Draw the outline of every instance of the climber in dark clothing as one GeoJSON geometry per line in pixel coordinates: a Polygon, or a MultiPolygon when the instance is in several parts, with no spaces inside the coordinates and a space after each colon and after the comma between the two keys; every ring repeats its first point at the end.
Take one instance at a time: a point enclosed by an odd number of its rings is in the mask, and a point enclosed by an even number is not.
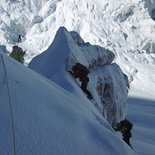
{"type": "Polygon", "coordinates": [[[121,131],[123,138],[124,141],[132,148],[131,144],[130,143],[130,138],[132,137],[131,130],[133,126],[133,124],[131,123],[126,119],[117,124],[116,128],[113,130],[117,131],[121,131]]]}
{"type": "Polygon", "coordinates": [[[18,43],[22,42],[21,35],[19,35],[18,38],[18,43]]]}
{"type": "Polygon", "coordinates": [[[91,99],[93,98],[91,94],[87,89],[87,87],[89,80],[88,76],[89,70],[83,65],[79,63],[77,63],[72,67],[72,71],[74,72],[70,72],[74,78],[79,78],[79,79],[81,82],[81,86],[80,86],[84,93],[85,92],[86,93],[88,98],[91,99]]]}
{"type": "Polygon", "coordinates": [[[86,93],[88,98],[92,99],[92,97],[91,93],[87,90],[87,86],[89,81],[89,78],[86,76],[84,76],[80,81],[82,82],[80,87],[81,87],[82,90],[86,93]]]}

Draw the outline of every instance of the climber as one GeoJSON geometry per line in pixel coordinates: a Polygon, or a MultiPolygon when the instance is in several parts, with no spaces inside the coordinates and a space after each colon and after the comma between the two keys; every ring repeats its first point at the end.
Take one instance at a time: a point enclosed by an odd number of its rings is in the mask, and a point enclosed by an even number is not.
{"type": "Polygon", "coordinates": [[[18,43],[21,42],[22,42],[21,35],[19,35],[18,38],[18,43]]]}
{"type": "Polygon", "coordinates": [[[132,147],[130,143],[130,138],[132,137],[131,130],[133,128],[133,124],[126,119],[124,120],[119,123],[117,123],[116,128],[113,129],[116,131],[121,131],[123,138],[124,141],[132,148],[132,147]]]}
{"type": "Polygon", "coordinates": [[[10,54],[11,57],[18,61],[22,63],[24,63],[24,59],[25,51],[21,50],[23,49],[17,46],[13,46],[13,49],[11,53],[10,54]]]}
{"type": "Polygon", "coordinates": [[[93,98],[91,94],[87,89],[87,87],[89,80],[88,75],[89,71],[86,66],[83,65],[79,63],[77,63],[72,67],[72,71],[70,71],[70,72],[74,78],[79,78],[79,79],[81,82],[81,86],[80,86],[84,93],[86,93],[87,97],[90,99],[92,99],[93,98]]]}

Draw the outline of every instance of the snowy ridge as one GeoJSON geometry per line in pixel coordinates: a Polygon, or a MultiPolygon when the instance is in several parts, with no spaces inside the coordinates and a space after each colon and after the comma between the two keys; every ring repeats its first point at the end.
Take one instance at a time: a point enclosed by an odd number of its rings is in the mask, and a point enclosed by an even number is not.
{"type": "MultiPolygon", "coordinates": [[[[33,58],[29,65],[29,67],[36,71],[55,82],[62,87],[70,92],[74,92],[76,90],[69,89],[73,87],[68,79],[68,75],[67,71],[71,70],[71,67],[77,62],[85,65],[91,69],[91,74],[88,75],[90,79],[88,88],[91,92],[94,98],[95,105],[110,124],[114,127],[116,123],[125,118],[127,106],[127,97],[128,89],[129,85],[128,80],[121,70],[117,64],[111,64],[114,58],[114,54],[110,51],[103,48],[99,46],[92,45],[83,41],[79,35],[75,32],[69,32],[62,26],[57,32],[53,42],[47,50],[41,54],[33,58]]],[[[84,94],[81,95],[84,96],[84,94]]]]}
{"type": "MultiPolygon", "coordinates": [[[[77,100],[78,92],[72,94],[45,78],[36,73],[14,60],[5,55],[0,50],[0,73],[1,77],[0,84],[0,108],[0,130],[1,128],[0,137],[0,154],[11,154],[15,151],[17,155],[42,155],[44,154],[49,155],[53,154],[58,155],[64,155],[73,154],[77,155],[94,154],[125,155],[123,154],[130,155],[134,154],[130,148],[120,139],[94,107],[88,100],[80,98],[77,100]],[[13,146],[13,135],[11,127],[12,122],[11,121],[9,105],[7,83],[10,94],[13,121],[15,149],[13,146]]],[[[78,87],[74,87],[76,90],[78,87]]]]}
{"type": "Polygon", "coordinates": [[[102,47],[96,45],[92,45],[88,42],[85,43],[84,41],[76,31],[72,32],[74,31],[70,32],[70,35],[66,35],[67,37],[68,44],[70,48],[71,54],[72,54],[69,58],[68,63],[71,65],[69,66],[73,65],[72,63],[77,61],[80,62],[85,65],[90,69],[95,68],[97,66],[101,66],[111,64],[115,57],[115,55],[109,50],[102,47]]]}

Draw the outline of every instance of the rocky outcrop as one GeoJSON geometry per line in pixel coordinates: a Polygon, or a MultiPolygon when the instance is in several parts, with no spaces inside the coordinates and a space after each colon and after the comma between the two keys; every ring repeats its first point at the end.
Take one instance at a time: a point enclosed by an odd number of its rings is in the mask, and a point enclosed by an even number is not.
{"type": "Polygon", "coordinates": [[[62,26],[58,31],[53,42],[47,51],[43,52],[43,53],[36,57],[30,62],[29,67],[55,82],[65,89],[68,89],[71,84],[67,77],[68,75],[67,73],[76,62],[78,62],[86,66],[90,69],[88,90],[92,93],[94,99],[92,102],[97,108],[109,123],[111,126],[115,126],[116,123],[124,118],[126,114],[127,106],[127,96],[129,84],[126,76],[121,70],[119,66],[113,62],[115,56],[111,51],[102,47],[96,45],[92,45],[87,42],[85,43],[78,33],[74,32],[69,32],[62,26]],[[60,75],[61,77],[61,82],[60,79],[60,75]]]}

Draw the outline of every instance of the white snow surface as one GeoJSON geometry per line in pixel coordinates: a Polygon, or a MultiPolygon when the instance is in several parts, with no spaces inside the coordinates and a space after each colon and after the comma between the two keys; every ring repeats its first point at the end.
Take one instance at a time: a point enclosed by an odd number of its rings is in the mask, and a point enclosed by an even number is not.
{"type": "Polygon", "coordinates": [[[13,154],[14,152],[18,155],[52,155],[50,154],[59,155],[79,155],[94,154],[125,155],[123,154],[130,155],[135,154],[126,143],[124,143],[91,103],[86,97],[76,97],[81,95],[79,92],[77,85],[72,85],[72,89],[77,90],[72,94],[51,81],[40,75],[16,61],[0,52],[0,73],[1,77],[0,84],[0,122],[0,130],[1,128],[0,137],[0,154],[13,154]]]}

